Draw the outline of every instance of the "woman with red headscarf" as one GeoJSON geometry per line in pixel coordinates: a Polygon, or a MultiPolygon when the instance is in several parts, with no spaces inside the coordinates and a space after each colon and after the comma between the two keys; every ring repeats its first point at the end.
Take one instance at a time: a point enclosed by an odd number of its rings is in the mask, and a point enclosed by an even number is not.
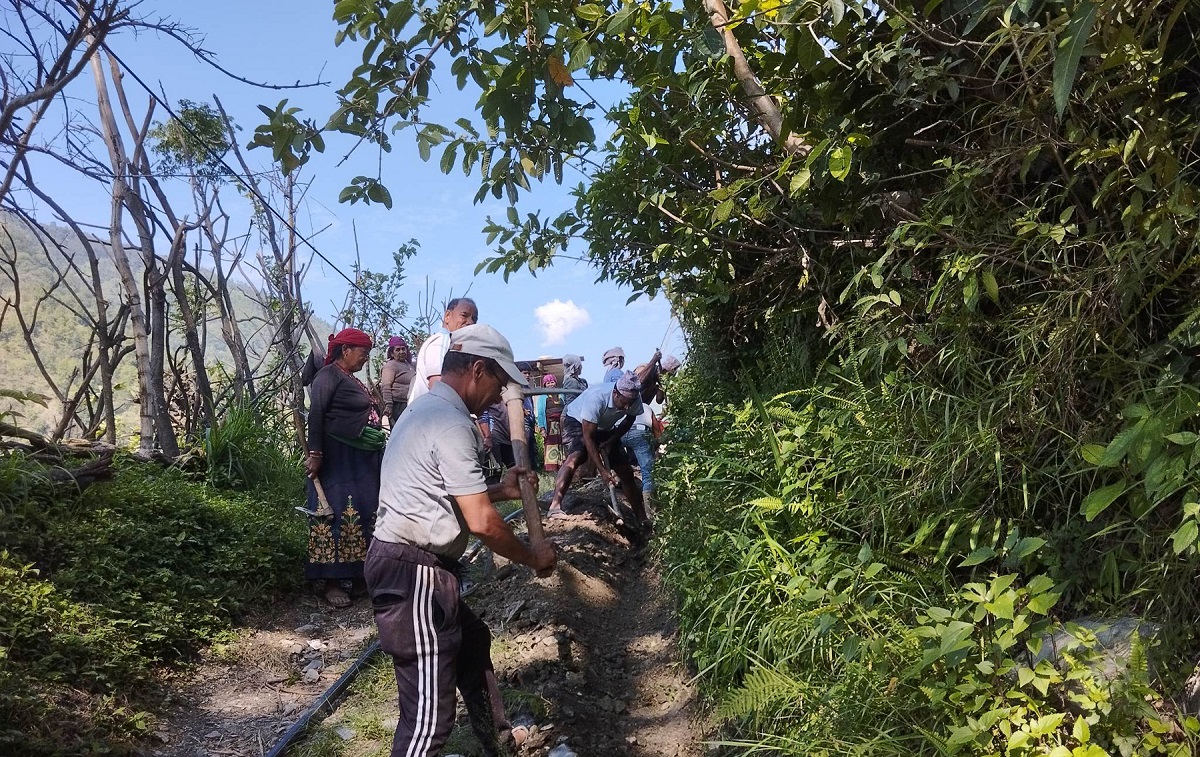
{"type": "Polygon", "coordinates": [[[356,583],[361,584],[366,550],[372,535],[378,502],[382,453],[386,437],[380,428],[381,418],[368,389],[354,376],[367,362],[373,343],[369,335],[357,329],[347,328],[330,337],[325,366],[317,372],[310,386],[310,409],[308,421],[308,450],[305,467],[309,479],[308,511],[318,514],[310,518],[309,550],[304,578],[313,581],[324,581],[324,598],[337,609],[351,604],[350,593],[356,583]],[[320,505],[315,483],[319,480],[332,514],[320,505]]]}

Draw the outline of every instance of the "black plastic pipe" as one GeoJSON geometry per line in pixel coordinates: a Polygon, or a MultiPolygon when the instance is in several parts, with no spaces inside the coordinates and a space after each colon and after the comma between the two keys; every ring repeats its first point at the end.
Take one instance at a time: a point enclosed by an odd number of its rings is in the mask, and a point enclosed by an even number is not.
{"type": "Polygon", "coordinates": [[[374,655],[380,652],[380,643],[376,639],[365,649],[351,666],[301,716],[266,754],[266,757],[282,757],[288,748],[308,730],[313,719],[319,716],[324,717],[332,713],[347,689],[374,655]]]}

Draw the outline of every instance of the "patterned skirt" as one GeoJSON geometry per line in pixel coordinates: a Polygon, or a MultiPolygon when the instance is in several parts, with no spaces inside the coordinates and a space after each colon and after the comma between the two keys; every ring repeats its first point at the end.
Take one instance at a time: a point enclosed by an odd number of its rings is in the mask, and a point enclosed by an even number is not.
{"type": "MultiPolygon", "coordinates": [[[[309,580],[362,578],[366,550],[372,536],[378,504],[382,450],[371,452],[360,450],[326,436],[324,442],[323,458],[319,476],[327,499],[334,512],[332,517],[309,517],[308,559],[305,568],[305,578],[309,580]]],[[[307,508],[315,512],[319,506],[314,485],[309,480],[307,508]]]]}
{"type": "Polygon", "coordinates": [[[564,407],[561,404],[557,406],[546,406],[546,422],[547,426],[544,438],[544,467],[547,472],[556,472],[564,460],[564,452],[561,433],[561,420],[564,407]]]}

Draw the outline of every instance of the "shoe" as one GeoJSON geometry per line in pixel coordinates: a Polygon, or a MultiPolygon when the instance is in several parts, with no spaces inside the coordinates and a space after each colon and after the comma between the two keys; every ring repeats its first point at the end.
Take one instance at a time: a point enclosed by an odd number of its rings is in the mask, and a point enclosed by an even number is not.
{"type": "Polygon", "coordinates": [[[561,507],[549,507],[547,515],[547,519],[564,519],[568,516],[561,507]]]}
{"type": "Polygon", "coordinates": [[[324,598],[334,609],[343,609],[351,605],[352,601],[348,593],[341,586],[334,582],[327,582],[324,592],[324,598]]]}

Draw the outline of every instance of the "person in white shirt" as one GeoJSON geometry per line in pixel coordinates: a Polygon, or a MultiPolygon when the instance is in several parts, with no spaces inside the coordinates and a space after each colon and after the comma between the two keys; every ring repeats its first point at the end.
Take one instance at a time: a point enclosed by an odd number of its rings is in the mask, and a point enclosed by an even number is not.
{"type": "Polygon", "coordinates": [[[418,353],[415,368],[415,374],[410,387],[407,401],[409,406],[419,397],[427,393],[432,386],[440,379],[443,360],[449,348],[449,333],[466,326],[478,323],[479,314],[477,304],[470,298],[463,297],[450,300],[447,304],[442,323],[443,330],[430,336],[422,345],[418,353]]]}
{"type": "Polygon", "coordinates": [[[559,470],[547,517],[563,517],[562,503],[578,466],[589,460],[594,464],[602,481],[609,486],[619,483],[641,526],[649,525],[641,490],[620,440],[643,410],[640,383],[633,371],[626,371],[616,383],[602,383],[583,392],[567,406],[562,418],[562,439],[567,455],[559,470]],[[601,457],[601,449],[606,452],[612,471],[607,467],[601,457]]]}

